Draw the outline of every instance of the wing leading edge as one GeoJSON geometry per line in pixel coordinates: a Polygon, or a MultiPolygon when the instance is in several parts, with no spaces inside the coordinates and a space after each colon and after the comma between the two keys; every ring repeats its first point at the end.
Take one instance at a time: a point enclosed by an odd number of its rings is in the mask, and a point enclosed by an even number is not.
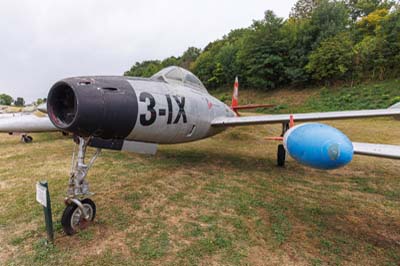
{"type": "Polygon", "coordinates": [[[60,131],[52,123],[48,117],[48,116],[39,117],[33,114],[27,115],[18,115],[11,117],[0,119],[0,132],[6,132],[4,133],[15,132],[41,132],[56,131],[60,131]]]}
{"type": "MultiPolygon", "coordinates": [[[[400,108],[389,108],[387,109],[366,110],[350,111],[324,112],[316,113],[307,113],[293,114],[294,121],[298,122],[302,122],[324,120],[346,119],[357,118],[379,117],[388,116],[400,116],[400,108]]],[[[264,124],[283,123],[290,121],[290,114],[283,114],[281,115],[262,115],[258,116],[236,117],[223,117],[217,118],[212,121],[212,126],[219,127],[241,126],[250,125],[264,124]]]]}

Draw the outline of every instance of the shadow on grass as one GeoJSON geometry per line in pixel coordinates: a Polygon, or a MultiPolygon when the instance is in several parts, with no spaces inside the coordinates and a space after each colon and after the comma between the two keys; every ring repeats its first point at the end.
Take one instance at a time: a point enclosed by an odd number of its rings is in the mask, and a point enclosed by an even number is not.
{"type": "Polygon", "coordinates": [[[236,170],[250,172],[261,171],[263,172],[268,171],[279,172],[283,171],[288,174],[295,173],[297,174],[304,173],[304,170],[299,168],[293,169],[277,167],[274,158],[275,155],[266,153],[265,158],[252,155],[241,155],[224,152],[208,151],[196,149],[186,150],[174,150],[164,150],[157,154],[156,159],[152,163],[158,164],[156,166],[181,167],[197,167],[201,166],[208,167],[222,167],[225,169],[236,170]]]}

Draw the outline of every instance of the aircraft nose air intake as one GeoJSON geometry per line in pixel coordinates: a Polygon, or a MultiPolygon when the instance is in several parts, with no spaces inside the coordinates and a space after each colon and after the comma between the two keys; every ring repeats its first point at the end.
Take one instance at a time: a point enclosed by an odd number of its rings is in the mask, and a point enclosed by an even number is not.
{"type": "Polygon", "coordinates": [[[65,82],[59,82],[52,87],[51,92],[48,99],[52,101],[49,110],[49,114],[52,122],[58,127],[65,129],[69,127],[72,124],[76,117],[77,109],[77,101],[75,93],[71,86],[65,82]]]}
{"type": "Polygon", "coordinates": [[[47,106],[49,117],[53,124],[59,129],[85,137],[92,136],[108,139],[123,139],[130,133],[135,126],[138,112],[138,105],[135,92],[129,83],[122,77],[90,77],[86,78],[71,78],[62,80],[53,85],[49,92],[47,106]]]}
{"type": "Polygon", "coordinates": [[[284,145],[290,156],[300,163],[314,168],[327,170],[339,168],[345,166],[352,160],[353,154],[353,146],[351,141],[340,131],[330,126],[318,123],[307,123],[292,128],[284,135],[284,145]]]}

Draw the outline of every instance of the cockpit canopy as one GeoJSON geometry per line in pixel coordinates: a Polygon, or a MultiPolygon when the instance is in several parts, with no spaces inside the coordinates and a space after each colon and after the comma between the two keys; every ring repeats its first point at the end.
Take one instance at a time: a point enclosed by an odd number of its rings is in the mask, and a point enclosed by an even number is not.
{"type": "Polygon", "coordinates": [[[207,93],[206,89],[202,83],[194,74],[187,70],[183,68],[175,66],[171,66],[161,70],[152,76],[151,79],[162,80],[170,84],[177,85],[187,86],[195,90],[196,90],[207,93]]]}

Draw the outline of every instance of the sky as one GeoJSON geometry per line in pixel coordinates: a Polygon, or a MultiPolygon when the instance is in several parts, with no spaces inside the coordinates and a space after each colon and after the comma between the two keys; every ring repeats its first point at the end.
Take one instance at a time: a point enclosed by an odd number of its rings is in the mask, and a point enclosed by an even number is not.
{"type": "Polygon", "coordinates": [[[203,48],[210,42],[220,38],[231,30],[250,26],[253,20],[262,19],[265,10],[273,10],[278,16],[287,18],[295,0],[213,0],[171,0],[167,1],[157,0],[70,0],[66,1],[42,0],[38,1],[26,0],[1,0],[0,5],[0,93],[7,93],[14,98],[23,97],[27,103],[46,96],[50,88],[56,81],[68,77],[90,75],[121,75],[137,61],[156,59],[163,59],[170,56],[179,56],[190,46],[203,48]]]}

